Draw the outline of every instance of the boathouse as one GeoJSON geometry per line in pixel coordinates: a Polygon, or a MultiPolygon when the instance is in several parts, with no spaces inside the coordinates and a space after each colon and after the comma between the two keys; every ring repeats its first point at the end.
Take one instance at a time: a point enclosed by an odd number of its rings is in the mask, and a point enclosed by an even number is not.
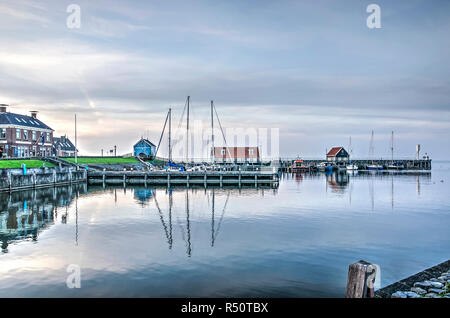
{"type": "Polygon", "coordinates": [[[348,162],[350,158],[349,157],[349,153],[342,147],[333,147],[327,154],[326,156],[326,160],[329,162],[336,162],[334,163],[343,162],[348,162]]]}
{"type": "Polygon", "coordinates": [[[133,146],[133,152],[135,157],[139,156],[140,158],[147,159],[153,159],[156,153],[156,147],[153,143],[146,139],[142,138],[133,146]]]}

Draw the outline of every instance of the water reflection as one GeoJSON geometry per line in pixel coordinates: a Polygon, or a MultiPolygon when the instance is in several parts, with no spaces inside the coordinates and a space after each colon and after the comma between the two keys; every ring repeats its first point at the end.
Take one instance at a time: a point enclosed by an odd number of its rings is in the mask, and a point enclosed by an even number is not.
{"type": "MultiPolygon", "coordinates": [[[[355,174],[284,174],[279,188],[189,187],[113,187],[91,186],[87,188],[65,187],[0,195],[1,232],[4,252],[0,256],[0,296],[119,297],[281,297],[339,297],[344,294],[348,264],[360,259],[367,259],[380,265],[383,270],[383,286],[436,264],[449,249],[448,226],[450,220],[448,190],[442,182],[431,182],[431,174],[381,173],[373,174],[360,172],[355,174]],[[67,264],[80,264],[84,276],[82,288],[78,291],[68,290],[65,284],[67,264]],[[34,232],[20,233],[19,229],[27,228],[34,232]]],[[[439,175],[439,180],[448,180],[450,173],[439,175]]]]}
{"type": "Polygon", "coordinates": [[[376,203],[375,182],[390,180],[390,195],[391,209],[394,209],[395,202],[394,185],[394,180],[401,182],[405,179],[413,179],[415,182],[415,187],[417,196],[420,196],[421,192],[421,181],[431,182],[431,172],[427,171],[424,172],[420,171],[364,171],[351,171],[349,172],[310,172],[287,173],[282,174],[281,180],[294,180],[299,183],[310,180],[325,179],[325,192],[328,193],[328,192],[340,195],[348,194],[349,204],[352,205],[352,196],[355,180],[367,180],[371,209],[373,212],[376,203]]]}
{"type": "MultiPolygon", "coordinates": [[[[68,208],[75,198],[76,224],[78,226],[78,212],[77,199],[80,192],[87,192],[86,185],[79,184],[68,187],[59,187],[43,189],[0,194],[0,232],[1,248],[3,253],[8,253],[8,245],[15,241],[28,240],[37,241],[40,232],[52,226],[58,217],[58,208],[62,208],[61,222],[66,225],[68,216],[68,208]]],[[[76,227],[75,239],[78,243],[78,227],[76,227]]]]}

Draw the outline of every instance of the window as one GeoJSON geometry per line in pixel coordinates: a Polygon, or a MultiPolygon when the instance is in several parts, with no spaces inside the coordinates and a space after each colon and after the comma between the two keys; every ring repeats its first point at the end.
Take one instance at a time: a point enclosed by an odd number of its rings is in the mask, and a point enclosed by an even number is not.
{"type": "Polygon", "coordinates": [[[46,142],[51,142],[50,137],[50,133],[47,132],[46,137],[46,142]]]}
{"type": "Polygon", "coordinates": [[[222,149],[221,152],[222,155],[225,155],[226,154],[226,150],[224,149],[222,149]]]}
{"type": "Polygon", "coordinates": [[[28,132],[29,131],[25,130],[23,132],[23,138],[24,140],[28,140],[28,132]]]}
{"type": "Polygon", "coordinates": [[[249,155],[253,155],[254,153],[254,149],[249,149],[249,155]]]}
{"type": "Polygon", "coordinates": [[[6,129],[4,128],[0,128],[0,139],[5,139],[6,137],[6,129]]]}
{"type": "Polygon", "coordinates": [[[16,139],[20,140],[21,138],[21,133],[20,129],[16,129],[16,139]]]}
{"type": "Polygon", "coordinates": [[[32,140],[35,141],[36,141],[36,131],[32,131],[32,140]]]}

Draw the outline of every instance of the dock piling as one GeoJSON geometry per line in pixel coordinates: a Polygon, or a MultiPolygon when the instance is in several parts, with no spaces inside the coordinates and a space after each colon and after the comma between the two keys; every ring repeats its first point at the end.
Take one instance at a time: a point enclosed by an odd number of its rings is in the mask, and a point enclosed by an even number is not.
{"type": "Polygon", "coordinates": [[[374,284],[376,272],[376,266],[363,260],[349,265],[349,269],[348,274],[346,292],[346,298],[374,298],[374,284]]]}

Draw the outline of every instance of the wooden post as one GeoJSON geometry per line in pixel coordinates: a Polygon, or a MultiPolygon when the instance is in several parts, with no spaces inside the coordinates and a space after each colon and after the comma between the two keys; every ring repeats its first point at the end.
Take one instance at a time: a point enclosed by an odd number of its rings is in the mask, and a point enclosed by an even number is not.
{"type": "Polygon", "coordinates": [[[33,188],[37,187],[36,186],[36,173],[34,170],[32,174],[33,182],[33,188]]]}
{"type": "Polygon", "coordinates": [[[204,181],[204,186],[206,189],[207,185],[207,173],[205,170],[204,181]]]}
{"type": "Polygon", "coordinates": [[[223,185],[223,175],[224,174],[220,173],[220,187],[224,186],[223,185]]]}
{"type": "Polygon", "coordinates": [[[167,179],[169,189],[170,187],[170,172],[168,172],[167,179]]]}
{"type": "Polygon", "coordinates": [[[12,192],[12,176],[10,171],[7,172],[9,187],[9,191],[12,192]]]}
{"type": "Polygon", "coordinates": [[[370,263],[360,260],[360,261],[350,265],[349,266],[346,291],[346,298],[374,298],[374,285],[376,270],[376,266],[370,263]]]}

